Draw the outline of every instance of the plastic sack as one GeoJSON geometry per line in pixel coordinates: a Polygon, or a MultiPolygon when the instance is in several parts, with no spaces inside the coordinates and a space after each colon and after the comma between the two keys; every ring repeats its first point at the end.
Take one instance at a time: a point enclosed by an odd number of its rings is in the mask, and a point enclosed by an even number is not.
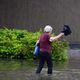
{"type": "Polygon", "coordinates": [[[39,45],[36,45],[33,53],[35,55],[33,56],[38,56],[39,55],[39,51],[40,51],[39,45]]]}

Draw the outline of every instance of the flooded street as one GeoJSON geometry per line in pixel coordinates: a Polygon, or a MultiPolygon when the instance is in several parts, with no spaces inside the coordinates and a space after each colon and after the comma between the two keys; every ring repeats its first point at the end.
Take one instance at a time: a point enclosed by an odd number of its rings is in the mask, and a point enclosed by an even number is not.
{"type": "Polygon", "coordinates": [[[33,62],[32,61],[30,62],[25,61],[21,60],[23,61],[16,60],[18,61],[14,60],[0,60],[0,80],[80,80],[80,50],[76,50],[78,49],[74,50],[72,48],[69,52],[70,56],[70,58],[69,62],[67,62],[63,64],[57,64],[55,65],[54,63],[53,68],[53,74],[51,76],[47,75],[47,69],[48,68],[44,67],[40,75],[36,75],[35,73],[37,65],[33,62]]]}

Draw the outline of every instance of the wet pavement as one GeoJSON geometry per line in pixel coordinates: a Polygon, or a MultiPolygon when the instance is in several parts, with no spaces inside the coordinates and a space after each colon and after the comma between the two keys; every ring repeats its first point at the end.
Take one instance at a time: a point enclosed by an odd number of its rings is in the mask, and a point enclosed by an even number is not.
{"type": "Polygon", "coordinates": [[[0,74],[0,80],[80,80],[80,70],[78,69],[74,69],[68,70],[58,71],[54,70],[52,75],[48,75],[47,76],[46,71],[44,68],[43,71],[41,74],[37,75],[34,73],[34,70],[30,72],[26,71],[18,71],[14,72],[13,70],[13,72],[11,71],[5,72],[7,71],[1,71],[0,74]]]}
{"type": "Polygon", "coordinates": [[[53,66],[53,74],[51,75],[47,75],[47,69],[45,66],[43,69],[41,73],[42,74],[37,75],[35,74],[36,68],[37,66],[33,64],[31,64],[29,65],[33,65],[31,66],[32,67],[28,66],[29,64],[29,62],[27,66],[27,62],[26,61],[20,62],[22,61],[0,61],[0,80],[80,80],[80,50],[78,49],[73,49],[75,50],[71,49],[69,50],[70,58],[69,62],[67,62],[63,64],[57,64],[53,66]]]}

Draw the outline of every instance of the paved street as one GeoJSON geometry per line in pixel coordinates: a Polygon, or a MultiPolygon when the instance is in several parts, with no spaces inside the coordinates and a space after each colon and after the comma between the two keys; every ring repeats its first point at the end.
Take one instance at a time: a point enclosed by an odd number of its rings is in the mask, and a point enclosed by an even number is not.
{"type": "Polygon", "coordinates": [[[7,69],[4,69],[6,66],[6,65],[7,64],[11,64],[7,62],[6,64],[4,64],[6,63],[0,63],[0,65],[3,64],[4,65],[3,68],[1,66],[0,69],[2,68],[2,70],[0,70],[0,80],[80,80],[80,50],[78,49],[74,50],[72,49],[69,51],[70,57],[69,63],[68,61],[66,64],[59,65],[61,66],[55,65],[54,64],[53,70],[53,74],[49,76],[48,74],[47,76],[47,68],[46,67],[44,68],[43,69],[40,75],[36,75],[35,72],[37,66],[36,66],[31,69],[25,65],[26,63],[21,64],[21,63],[16,62],[17,63],[13,62],[14,61],[10,62],[14,64],[16,65],[14,65],[12,67],[12,69],[13,69],[14,66],[14,69],[15,70],[11,70],[9,69],[8,68],[11,68],[10,66],[7,66],[7,67],[7,69]],[[20,67],[21,68],[17,70],[17,68],[20,67]],[[19,67],[15,67],[17,65],[19,67]]]}

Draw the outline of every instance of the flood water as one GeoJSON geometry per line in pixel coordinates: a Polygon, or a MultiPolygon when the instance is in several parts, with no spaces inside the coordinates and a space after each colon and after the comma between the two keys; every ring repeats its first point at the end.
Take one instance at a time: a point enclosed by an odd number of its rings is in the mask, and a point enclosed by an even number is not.
{"type": "Polygon", "coordinates": [[[62,64],[58,64],[58,63],[53,65],[53,74],[51,76],[47,75],[47,67],[45,66],[42,71],[40,75],[36,75],[35,73],[37,65],[37,62],[36,61],[32,61],[18,60],[0,60],[0,80],[80,80],[80,52],[79,54],[80,50],[70,50],[69,53],[70,53],[70,57],[69,61],[62,64]]]}

